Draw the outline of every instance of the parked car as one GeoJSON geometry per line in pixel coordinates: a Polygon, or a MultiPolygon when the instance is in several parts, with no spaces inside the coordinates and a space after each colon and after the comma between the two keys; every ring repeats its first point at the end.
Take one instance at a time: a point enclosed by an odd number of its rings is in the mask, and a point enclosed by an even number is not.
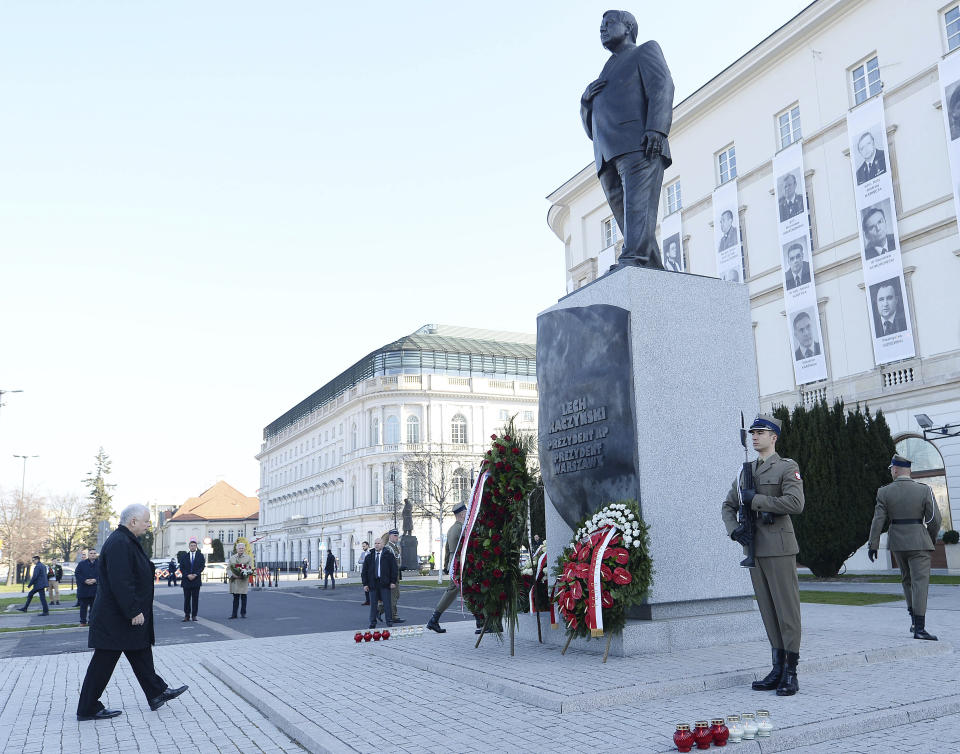
{"type": "Polygon", "coordinates": [[[225,563],[207,563],[204,568],[203,575],[205,581],[226,581],[227,573],[227,568],[225,563]]]}

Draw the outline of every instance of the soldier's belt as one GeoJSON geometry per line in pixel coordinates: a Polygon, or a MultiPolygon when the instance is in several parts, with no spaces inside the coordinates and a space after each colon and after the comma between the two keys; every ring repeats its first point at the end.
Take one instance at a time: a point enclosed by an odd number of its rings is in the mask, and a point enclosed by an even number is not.
{"type": "Polygon", "coordinates": [[[895,525],[923,524],[923,520],[919,518],[913,519],[892,519],[891,523],[895,525]]]}

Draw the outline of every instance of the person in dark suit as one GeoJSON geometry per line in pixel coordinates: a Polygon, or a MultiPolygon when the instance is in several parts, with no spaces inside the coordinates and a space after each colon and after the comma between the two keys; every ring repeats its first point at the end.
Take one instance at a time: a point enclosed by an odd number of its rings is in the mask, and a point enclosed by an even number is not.
{"type": "Polygon", "coordinates": [[[894,235],[886,233],[886,220],[884,211],[878,207],[866,211],[863,216],[862,225],[864,240],[865,258],[868,260],[896,250],[896,241],[894,235]]]}
{"type": "Polygon", "coordinates": [[[871,132],[864,132],[858,140],[858,151],[863,160],[856,172],[857,184],[860,185],[886,172],[885,154],[883,150],[877,149],[871,132]]]}
{"type": "Polygon", "coordinates": [[[876,337],[882,337],[907,330],[906,320],[900,300],[898,280],[894,279],[881,284],[877,289],[875,296],[874,316],[876,337]]]}
{"type": "Polygon", "coordinates": [[[329,577],[332,584],[332,588],[335,589],[335,581],[336,559],[332,551],[328,551],[325,562],[324,571],[324,589],[327,589],[327,581],[329,577]]]}
{"type": "Polygon", "coordinates": [[[42,615],[49,615],[48,605],[46,600],[45,591],[48,586],[48,570],[45,564],[42,563],[38,554],[31,557],[34,567],[32,576],[28,584],[31,588],[27,595],[26,602],[23,606],[16,609],[22,612],[27,612],[31,601],[34,594],[39,594],[39,598],[42,606],[42,615]]]}
{"type": "Polygon", "coordinates": [[[803,212],[804,208],[803,198],[796,193],[797,183],[795,176],[790,172],[783,178],[783,194],[779,199],[779,214],[780,222],[783,222],[803,212]]]}
{"type": "Polygon", "coordinates": [[[657,211],[664,169],[672,163],[667,136],[672,122],[674,84],[660,46],[653,40],[637,46],[638,24],[633,15],[625,11],[612,10],[604,13],[600,31],[602,45],[611,53],[598,78],[587,86],[581,98],[580,115],[587,134],[592,141],[598,178],[624,239],[618,266],[642,266],[663,269],[655,234],[657,211]]]}
{"type": "Polygon", "coordinates": [[[737,230],[733,225],[733,213],[729,210],[724,210],[721,214],[720,224],[721,234],[721,238],[718,247],[719,251],[735,246],[738,242],[737,230]]]}
{"type": "Polygon", "coordinates": [[[87,557],[76,566],[75,573],[75,578],[77,586],[76,593],[80,606],[80,626],[87,625],[88,612],[93,604],[97,591],[99,565],[98,554],[95,549],[91,548],[87,552],[87,557]]]}
{"type": "Polygon", "coordinates": [[[362,581],[364,585],[364,591],[370,595],[370,629],[375,628],[377,621],[377,610],[378,600],[382,601],[384,615],[387,625],[392,627],[391,592],[397,588],[399,569],[396,559],[388,549],[384,549],[382,538],[377,538],[374,542],[375,551],[367,555],[363,562],[362,575],[362,581]]]}
{"type": "Polygon", "coordinates": [[[184,615],[183,622],[196,621],[197,617],[199,596],[201,585],[201,575],[205,567],[205,556],[198,550],[196,538],[192,538],[189,543],[189,552],[183,553],[179,556],[179,564],[181,575],[181,584],[184,594],[184,615]]]}
{"type": "Polygon", "coordinates": [[[172,556],[167,566],[168,574],[167,582],[169,587],[172,581],[172,586],[177,586],[177,562],[172,556]]]}
{"type": "Polygon", "coordinates": [[[794,335],[798,346],[795,351],[795,360],[799,361],[805,358],[810,358],[821,354],[821,348],[819,343],[815,341],[812,323],[812,319],[809,313],[802,311],[793,320],[794,335]]]}
{"type": "Polygon", "coordinates": [[[109,719],[123,713],[119,710],[106,709],[100,700],[121,654],[125,655],[147,699],[151,710],[156,710],[185,691],[186,685],[173,689],[155,672],[151,646],[155,643],[153,609],[155,568],[137,540],[150,528],[150,511],[145,505],[133,504],[122,510],[118,527],[107,539],[102,548],[98,569],[99,584],[89,631],[88,646],[94,650],[83,681],[77,708],[77,719],[81,721],[109,719]]]}
{"type": "Polygon", "coordinates": [[[810,265],[804,259],[804,248],[802,244],[798,243],[794,243],[789,246],[787,250],[787,257],[789,266],[785,276],[787,289],[790,290],[811,282],[810,265]]]}

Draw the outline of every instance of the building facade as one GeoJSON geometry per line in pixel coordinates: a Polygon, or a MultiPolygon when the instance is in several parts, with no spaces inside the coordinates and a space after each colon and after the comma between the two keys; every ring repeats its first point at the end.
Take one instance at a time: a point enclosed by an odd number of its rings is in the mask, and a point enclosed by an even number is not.
{"type": "MultiPolygon", "coordinates": [[[[900,451],[914,459],[916,475],[934,488],[947,528],[960,526],[960,439],[942,436],[960,430],[960,252],[955,195],[960,188],[951,166],[940,70],[960,62],[960,5],[939,0],[817,0],[676,106],[670,140],[673,163],[666,171],[659,217],[661,245],[676,239],[685,273],[735,280],[749,286],[762,409],[842,399],[850,406],[859,402],[884,411],[900,451]],[[899,335],[887,337],[880,328],[885,295],[896,303],[899,335]],[[944,433],[923,433],[927,416],[934,429],[955,425],[944,433]],[[734,213],[739,237],[725,242],[734,213]],[[804,347],[799,325],[808,329],[804,347]]],[[[619,234],[591,163],[549,195],[548,225],[563,242],[568,292],[587,284],[606,271],[619,251],[619,234]]],[[[870,567],[861,551],[847,565],[870,567]]],[[[949,97],[951,81],[942,82],[949,97]]]]}
{"type": "MultiPolygon", "coordinates": [[[[534,335],[430,324],[369,354],[266,427],[259,454],[262,515],[254,546],[258,561],[293,565],[306,559],[313,570],[325,562],[327,551],[334,554],[343,570],[354,570],[363,541],[371,542],[396,524],[401,529],[404,498],[415,502],[414,531],[421,557],[433,553],[439,563],[443,558],[443,535],[438,518],[420,515],[437,511],[436,497],[443,497],[446,509],[467,496],[491,435],[513,417],[518,430],[536,430],[537,400],[534,335]]],[[[448,512],[443,523],[444,531],[453,521],[448,512]]]]}
{"type": "Polygon", "coordinates": [[[241,537],[245,537],[252,542],[259,517],[259,502],[257,498],[244,495],[224,481],[219,481],[199,496],[187,499],[172,515],[162,510],[154,531],[154,558],[170,558],[180,551],[187,551],[190,538],[196,538],[201,547],[205,538],[219,539],[223,545],[225,554],[229,553],[235,541],[241,537]]]}

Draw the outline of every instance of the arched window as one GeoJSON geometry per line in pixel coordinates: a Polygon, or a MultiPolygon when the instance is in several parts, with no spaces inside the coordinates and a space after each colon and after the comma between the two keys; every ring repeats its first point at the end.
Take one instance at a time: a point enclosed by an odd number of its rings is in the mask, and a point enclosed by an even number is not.
{"type": "Polygon", "coordinates": [[[374,417],[371,422],[371,426],[370,445],[379,445],[380,443],[379,433],[380,427],[379,418],[374,417]]]}
{"type": "Polygon", "coordinates": [[[355,478],[352,478],[351,483],[351,507],[356,508],[357,503],[356,480],[355,478]]]}
{"type": "Polygon", "coordinates": [[[918,436],[903,436],[896,441],[896,452],[912,461],[911,477],[931,487],[937,501],[942,517],[942,530],[948,530],[953,529],[944,464],[941,454],[933,443],[918,436]]]}
{"type": "Polygon", "coordinates": [[[358,446],[358,440],[357,425],[354,423],[351,428],[351,450],[356,450],[358,446]]]}
{"type": "Polygon", "coordinates": [[[371,478],[371,504],[375,505],[380,503],[380,476],[378,472],[373,472],[371,478]]]}
{"type": "Polygon", "coordinates": [[[451,441],[455,444],[467,444],[467,422],[465,418],[462,414],[456,414],[451,421],[451,430],[452,434],[451,441]]]}
{"type": "Polygon", "coordinates": [[[399,419],[395,416],[388,416],[385,422],[385,426],[384,431],[385,433],[384,444],[399,444],[399,419]]]}
{"type": "Polygon", "coordinates": [[[453,501],[455,505],[458,503],[466,503],[468,499],[470,491],[469,481],[467,472],[461,468],[457,468],[453,474],[453,501]]]}
{"type": "Polygon", "coordinates": [[[418,416],[409,416],[406,421],[406,443],[420,443],[420,421],[418,416]]]}

